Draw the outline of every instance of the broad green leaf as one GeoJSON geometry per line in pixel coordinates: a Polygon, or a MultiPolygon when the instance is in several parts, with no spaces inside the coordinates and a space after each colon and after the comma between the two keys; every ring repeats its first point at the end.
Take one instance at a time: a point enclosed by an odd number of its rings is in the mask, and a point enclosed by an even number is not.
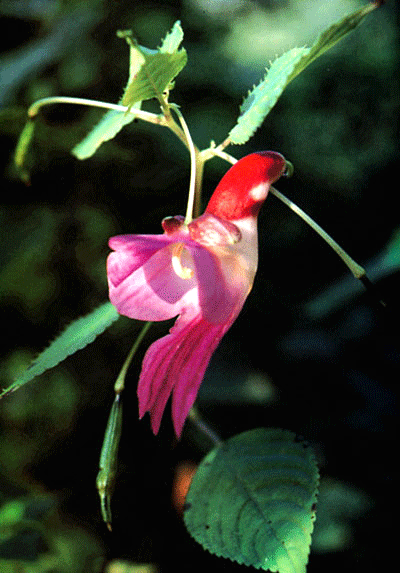
{"type": "Polygon", "coordinates": [[[380,4],[372,2],[351,14],[346,16],[323,32],[319,36],[311,48],[304,47],[292,49],[275,60],[272,64],[263,80],[249,92],[240,109],[241,113],[236,124],[229,134],[229,138],[233,144],[242,144],[249,140],[253,133],[258,129],[289,83],[310,64],[344,37],[362,22],[366,15],[376,8],[380,4]]]}
{"type": "Polygon", "coordinates": [[[187,60],[186,50],[182,49],[171,53],[149,53],[144,51],[141,47],[137,46],[136,49],[144,56],[145,60],[140,70],[132,82],[128,85],[122,100],[122,104],[131,108],[135,102],[156,98],[162,103],[164,99],[164,92],[172,88],[172,81],[176,77],[186,64],[187,60]]]}
{"type": "Polygon", "coordinates": [[[318,472],[312,451],[305,443],[297,440],[294,434],[286,430],[259,428],[235,436],[213,449],[202,461],[192,481],[186,500],[184,515],[186,527],[195,540],[212,553],[255,568],[283,573],[305,573],[315,516],[315,507],[318,482],[318,472]]]}
{"type": "Polygon", "coordinates": [[[96,337],[102,333],[115,321],[119,318],[119,314],[113,305],[109,302],[102,305],[89,314],[76,320],[67,327],[62,334],[51,343],[49,347],[44,350],[12,385],[1,392],[0,397],[1,397],[14,391],[49,369],[55,366],[72,354],[94,341],[96,337]]]}
{"type": "Polygon", "coordinates": [[[163,95],[166,90],[172,89],[173,85],[173,80],[185,66],[187,61],[187,55],[184,49],[178,50],[183,38],[183,31],[179,21],[176,21],[171,31],[167,34],[158,50],[150,50],[135,43],[132,38],[130,44],[132,50],[136,50],[136,57],[142,61],[140,69],[129,81],[122,99],[122,104],[131,107],[133,106],[135,101],[141,101],[149,99],[156,98],[163,104],[163,95]]]}

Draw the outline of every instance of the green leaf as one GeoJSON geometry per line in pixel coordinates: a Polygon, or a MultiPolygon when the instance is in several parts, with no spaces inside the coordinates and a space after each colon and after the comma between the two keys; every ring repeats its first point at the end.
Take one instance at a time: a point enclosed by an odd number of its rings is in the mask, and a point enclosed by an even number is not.
{"type": "Polygon", "coordinates": [[[150,50],[138,45],[131,37],[130,42],[131,49],[136,51],[136,56],[141,62],[140,70],[133,76],[131,76],[122,99],[122,104],[131,107],[133,106],[135,101],[140,101],[157,98],[163,106],[164,102],[164,92],[173,88],[173,80],[185,66],[187,61],[187,55],[184,49],[178,50],[183,38],[183,32],[179,21],[176,21],[170,33],[167,34],[158,50],[150,50]]]}
{"type": "Polygon", "coordinates": [[[318,483],[318,472],[312,451],[304,442],[298,441],[293,433],[284,430],[259,428],[235,436],[213,449],[202,461],[194,477],[186,499],[184,518],[188,531],[201,545],[212,553],[260,569],[283,573],[305,573],[315,516],[315,506],[318,483]]]}
{"type": "Polygon", "coordinates": [[[321,33],[311,48],[304,47],[292,49],[281,56],[274,61],[263,80],[249,92],[240,109],[241,114],[236,124],[229,133],[229,138],[233,144],[242,144],[249,140],[253,133],[258,129],[289,83],[310,64],[338,42],[362,22],[366,15],[376,8],[378,3],[371,3],[351,14],[346,16],[321,33]]]}
{"type": "MultiPolygon", "coordinates": [[[[134,113],[128,113],[111,110],[106,112],[100,121],[89,133],[85,138],[72,149],[72,154],[76,157],[81,160],[91,157],[104,142],[113,139],[123,127],[132,122],[136,116],[134,113]]],[[[128,86],[140,69],[144,61],[144,59],[131,44],[131,31],[121,31],[117,34],[126,40],[129,46],[130,52],[129,77],[127,85],[128,86]]],[[[137,101],[131,107],[134,109],[140,109],[141,105],[141,101],[137,101]]],[[[120,103],[123,103],[121,98],[120,103]]]]}
{"type": "Polygon", "coordinates": [[[263,81],[250,92],[240,108],[241,114],[238,119],[236,126],[229,132],[229,138],[233,144],[242,144],[249,140],[250,138],[263,122],[265,118],[277,101],[292,77],[293,72],[296,66],[309,51],[309,48],[294,48],[275,60],[268,71],[263,81]]]}
{"type": "Polygon", "coordinates": [[[294,75],[291,79],[297,75],[312,62],[332,47],[360,24],[366,16],[380,5],[380,2],[369,2],[367,5],[356,11],[347,15],[320,34],[316,41],[311,48],[307,56],[296,68],[294,75]]]}
{"type": "MultiPolygon", "coordinates": [[[[110,111],[106,112],[99,122],[80,143],[74,146],[71,153],[76,157],[81,160],[91,157],[104,142],[113,139],[123,127],[132,122],[136,117],[134,113],[119,112],[111,109],[110,111]]],[[[132,106],[136,108],[141,107],[139,106],[132,106]]]]}
{"type": "Polygon", "coordinates": [[[166,36],[158,50],[152,50],[139,46],[132,37],[132,33],[129,29],[116,32],[119,37],[125,39],[129,46],[130,52],[129,78],[122,97],[119,103],[125,106],[129,106],[129,112],[111,110],[106,113],[100,121],[83,140],[73,148],[72,153],[80,160],[86,159],[92,156],[103,142],[113,139],[123,127],[132,122],[136,117],[132,110],[141,108],[143,100],[154,98],[162,98],[165,89],[171,89],[171,82],[186,64],[187,58],[185,50],[178,51],[179,46],[183,39],[183,32],[178,20],[166,36]]]}
{"type": "Polygon", "coordinates": [[[18,172],[22,180],[27,183],[29,182],[29,172],[25,168],[25,163],[30,143],[34,135],[35,123],[30,117],[26,123],[21,133],[15,150],[14,157],[14,162],[18,172]]]}
{"type": "Polygon", "coordinates": [[[170,53],[147,53],[140,47],[136,45],[136,49],[144,56],[145,60],[140,70],[132,82],[128,85],[122,100],[122,104],[131,108],[135,102],[156,98],[163,104],[164,99],[164,92],[172,88],[172,80],[176,77],[186,64],[187,60],[187,55],[184,49],[170,53]]]}
{"type": "Polygon", "coordinates": [[[1,392],[0,398],[16,390],[23,385],[29,382],[47,370],[55,366],[72,354],[94,341],[96,337],[105,331],[120,316],[114,306],[109,302],[102,305],[89,314],[78,319],[69,325],[61,335],[50,344],[32,363],[18,379],[10,386],[1,392]]]}
{"type": "Polygon", "coordinates": [[[170,32],[166,36],[163,41],[159,49],[160,53],[173,53],[177,51],[180,45],[183,40],[183,31],[180,24],[180,21],[176,21],[173,26],[170,32]]]}

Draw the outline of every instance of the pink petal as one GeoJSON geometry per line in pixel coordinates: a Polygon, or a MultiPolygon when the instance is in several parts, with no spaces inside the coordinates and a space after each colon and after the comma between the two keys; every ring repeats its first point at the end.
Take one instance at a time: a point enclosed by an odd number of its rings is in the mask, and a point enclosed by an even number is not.
{"type": "MultiPolygon", "coordinates": [[[[169,238],[165,237],[164,242],[168,245],[155,251],[150,240],[143,248],[139,241],[130,252],[125,250],[113,252],[108,258],[109,296],[112,303],[117,309],[119,313],[134,319],[153,321],[165,320],[176,316],[181,313],[183,308],[189,304],[197,303],[197,283],[196,278],[184,279],[178,276],[172,268],[172,260],[174,245],[169,238]],[[123,266],[135,269],[120,281],[113,282],[114,278],[122,276],[115,271],[123,266]],[[136,264],[139,258],[147,259],[138,269],[136,264]]],[[[190,261],[185,259],[185,265],[190,265],[190,261]]]]}
{"type": "Polygon", "coordinates": [[[109,241],[109,247],[118,252],[110,254],[107,261],[107,273],[109,281],[116,287],[133,272],[142,265],[154,254],[163,247],[171,243],[171,239],[164,235],[121,235],[112,237],[109,241]]]}
{"type": "Polygon", "coordinates": [[[165,406],[172,392],[172,414],[176,435],[180,435],[189,410],[193,404],[210,359],[216,347],[239,313],[251,288],[257,263],[257,250],[255,222],[238,223],[239,227],[214,220],[215,216],[206,214],[195,221],[192,231],[200,239],[191,238],[188,232],[178,230],[166,235],[128,235],[111,238],[110,246],[117,250],[108,257],[109,298],[120,314],[136,319],[155,321],[168,319],[180,315],[169,334],[153,343],[144,357],[138,388],[140,418],[149,411],[154,434],[158,432],[165,406]],[[193,272],[192,278],[183,278],[189,275],[188,268],[193,272]]]}
{"type": "Polygon", "coordinates": [[[212,323],[222,323],[230,320],[232,316],[237,316],[241,309],[252,286],[253,276],[249,274],[243,262],[233,249],[217,247],[207,249],[199,248],[191,250],[196,270],[196,274],[198,283],[199,301],[203,316],[207,320],[212,323]]]}
{"type": "Polygon", "coordinates": [[[194,306],[183,312],[167,335],[153,343],[148,350],[144,358],[138,387],[139,407],[139,416],[143,417],[146,412],[150,412],[152,429],[155,434],[158,432],[164,410],[169,397],[173,390],[172,413],[175,431],[179,438],[187,415],[195,399],[206,369],[213,353],[221,339],[232,323],[233,319],[227,323],[213,324],[202,318],[201,313],[194,306]]]}

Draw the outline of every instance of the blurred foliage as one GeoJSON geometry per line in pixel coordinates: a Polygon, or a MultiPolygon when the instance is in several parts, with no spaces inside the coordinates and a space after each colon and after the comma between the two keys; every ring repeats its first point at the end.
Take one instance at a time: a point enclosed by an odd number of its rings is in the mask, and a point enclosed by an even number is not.
{"type": "Polygon", "coordinates": [[[6,501],[0,505],[0,565],[2,573],[95,573],[100,571],[103,559],[101,554],[102,548],[96,539],[81,528],[62,523],[56,513],[54,497],[47,495],[31,495],[17,498],[11,501],[6,501]]]}
{"type": "Polygon", "coordinates": [[[315,526],[312,541],[312,550],[321,553],[343,550],[350,547],[354,540],[354,522],[364,514],[367,510],[371,509],[372,503],[364,492],[358,490],[348,484],[339,482],[328,478],[321,481],[319,489],[318,510],[318,519],[315,526]]]}
{"type": "MultiPolygon", "coordinates": [[[[59,105],[40,114],[30,161],[32,180],[29,188],[16,179],[11,163],[17,137],[24,125],[26,108],[37,98],[65,94],[117,103],[128,78],[128,53],[115,30],[131,28],[141,44],[155,48],[177,18],[182,22],[189,62],[176,83],[173,100],[180,105],[196,143],[203,148],[214,138],[218,144],[232,127],[245,94],[260,80],[271,60],[290,48],[310,44],[326,25],[364,3],[356,0],[165,0],[119,0],[3,0],[0,4],[0,136],[3,172],[0,218],[0,300],[6,332],[2,342],[1,384],[5,387],[66,324],[106,300],[105,262],[108,236],[121,232],[159,232],[162,217],[184,212],[189,172],[188,155],[181,143],[163,129],[135,121],[87,161],[79,162],[69,152],[101,117],[101,111],[59,105]]],[[[271,197],[260,216],[260,265],[257,279],[243,313],[213,359],[198,403],[225,436],[262,425],[291,428],[311,439],[331,488],[321,489],[321,513],[316,515],[315,551],[307,570],[376,570],[384,561],[376,546],[388,546],[391,501],[394,490],[394,449],[395,392],[400,366],[396,311],[399,288],[397,266],[378,276],[378,287],[393,311],[383,318],[364,295],[357,293],[343,305],[331,298],[328,314],[303,314],[304,303],[343,274],[342,266],[304,225],[271,197]]],[[[114,533],[108,538],[99,513],[95,483],[100,448],[112,396],[112,385],[135,336],[136,323],[120,322],[92,346],[0,403],[0,568],[2,572],[141,571],[135,563],[157,563],[165,571],[214,569],[217,561],[192,543],[170,501],[174,470],[184,459],[200,460],[193,429],[188,426],[187,439],[175,445],[167,422],[156,440],[150,434],[145,420],[138,424],[135,389],[140,359],[132,369],[125,407],[126,415],[120,453],[121,461],[113,507],[114,533]],[[29,563],[12,552],[17,545],[35,557],[29,563]],[[32,517],[26,513],[40,498],[43,509],[32,517]]],[[[295,80],[249,144],[227,149],[238,157],[265,147],[283,152],[296,166],[293,178],[278,185],[308,211],[361,263],[384,257],[385,268],[398,259],[398,210],[391,207],[397,195],[391,178],[398,161],[399,5],[389,0],[359,28],[295,80]]],[[[206,166],[205,200],[227,166],[217,159],[206,166]]],[[[167,331],[166,325],[156,325],[149,341],[167,331]]],[[[224,571],[240,571],[239,566],[224,562],[224,571]]],[[[145,109],[158,111],[151,101],[145,109]]]]}
{"type": "MultiPolygon", "coordinates": [[[[56,374],[54,371],[42,376],[38,386],[30,386],[16,393],[2,404],[2,448],[0,454],[0,465],[18,482],[23,480],[25,467],[34,461],[40,451],[40,456],[45,456],[47,451],[53,447],[56,441],[73,429],[78,409],[78,404],[81,398],[79,388],[69,372],[59,368],[56,374]]],[[[18,350],[14,352],[2,366],[2,381],[13,381],[31,363],[32,357],[27,351],[18,350]]]]}

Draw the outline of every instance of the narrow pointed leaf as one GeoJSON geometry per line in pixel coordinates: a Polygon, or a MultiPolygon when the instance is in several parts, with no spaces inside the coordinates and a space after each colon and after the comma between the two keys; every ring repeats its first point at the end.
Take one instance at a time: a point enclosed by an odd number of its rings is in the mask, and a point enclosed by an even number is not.
{"type": "Polygon", "coordinates": [[[309,51],[309,48],[294,48],[281,56],[273,62],[264,79],[250,92],[240,108],[241,113],[236,124],[229,134],[229,138],[233,144],[242,144],[249,140],[250,138],[263,122],[266,117],[279,98],[292,77],[295,67],[309,51]]]}
{"type": "Polygon", "coordinates": [[[332,25],[319,35],[316,41],[311,48],[307,56],[296,68],[295,75],[297,75],[314,60],[332,47],[360,24],[368,14],[377,8],[381,2],[369,2],[367,5],[356,11],[343,17],[342,19],[332,25]]]}
{"type": "Polygon", "coordinates": [[[318,472],[312,451],[304,442],[298,441],[293,433],[284,430],[259,428],[235,436],[212,450],[202,461],[192,481],[186,500],[184,518],[188,531],[204,548],[219,556],[260,569],[283,573],[305,573],[315,516],[315,506],[318,483],[318,472]]]}
{"type": "Polygon", "coordinates": [[[228,135],[233,144],[244,144],[260,126],[289,83],[312,62],[333,46],[361,23],[365,16],[377,7],[379,3],[370,3],[351,14],[346,16],[321,33],[311,48],[304,47],[292,49],[275,60],[272,64],[263,80],[249,92],[240,109],[241,114],[236,124],[228,135]]]}
{"type": "MultiPolygon", "coordinates": [[[[122,128],[130,123],[135,119],[136,115],[130,112],[122,112],[111,110],[106,112],[97,125],[91,130],[87,136],[72,149],[72,154],[78,159],[82,160],[91,157],[104,142],[113,139],[119,132],[122,128]]],[[[140,107],[140,103],[136,106],[132,106],[132,108],[136,108],[140,107]]]]}
{"type": "Polygon", "coordinates": [[[89,314],[71,323],[58,338],[53,341],[32,363],[18,379],[9,387],[1,392],[0,397],[12,392],[54,366],[58,364],[70,355],[83,348],[90,343],[94,341],[96,337],[102,333],[115,321],[119,318],[119,314],[113,305],[109,302],[102,305],[89,314]]]}
{"type": "MultiPolygon", "coordinates": [[[[80,143],[74,146],[71,153],[76,157],[81,160],[91,157],[104,142],[113,139],[123,127],[130,123],[135,119],[136,115],[130,112],[128,113],[111,110],[106,112],[99,122],[80,143]]],[[[127,84],[128,86],[140,69],[144,61],[144,57],[138,52],[132,44],[130,37],[131,35],[129,31],[119,32],[119,36],[126,39],[130,50],[129,77],[127,84]]],[[[132,105],[132,109],[140,109],[141,105],[141,101],[137,101],[132,105]]]]}
{"type": "Polygon", "coordinates": [[[35,121],[30,118],[29,117],[20,135],[16,148],[14,155],[14,162],[17,169],[21,178],[25,182],[29,182],[29,174],[25,167],[26,158],[30,144],[34,134],[35,125],[35,121]]]}

